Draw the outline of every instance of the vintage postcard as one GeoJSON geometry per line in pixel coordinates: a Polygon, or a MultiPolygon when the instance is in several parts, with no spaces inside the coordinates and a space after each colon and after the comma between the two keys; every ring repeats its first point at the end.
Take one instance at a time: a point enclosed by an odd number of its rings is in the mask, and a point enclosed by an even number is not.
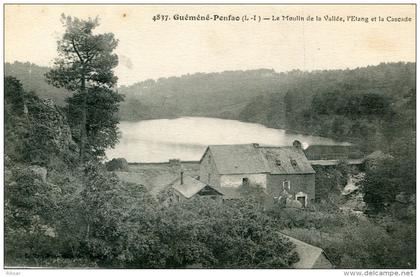
{"type": "Polygon", "coordinates": [[[83,269],[290,269],[287,274],[297,273],[301,269],[330,269],[325,273],[342,271],[349,276],[362,268],[366,276],[376,276],[383,270],[394,270],[398,276],[412,276],[416,266],[416,4],[410,4],[108,4],[9,4],[4,4],[4,270],[11,276],[34,268],[83,269]]]}

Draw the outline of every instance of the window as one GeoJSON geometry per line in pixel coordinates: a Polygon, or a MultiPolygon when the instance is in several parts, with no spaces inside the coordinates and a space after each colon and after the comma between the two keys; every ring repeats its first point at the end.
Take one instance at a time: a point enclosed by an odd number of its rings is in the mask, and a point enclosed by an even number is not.
{"type": "Polygon", "coordinates": [[[245,186],[249,185],[249,179],[247,178],[243,178],[242,181],[242,185],[245,186]]]}
{"type": "Polygon", "coordinates": [[[296,160],[292,159],[290,161],[292,165],[293,166],[297,166],[297,164],[296,160]]]}
{"type": "Polygon", "coordinates": [[[276,158],[275,162],[277,166],[281,166],[281,160],[277,159],[276,158]]]}
{"type": "Polygon", "coordinates": [[[210,183],[211,175],[209,172],[208,177],[208,183],[210,183]]]}
{"type": "Polygon", "coordinates": [[[290,190],[290,181],[289,180],[285,180],[284,182],[283,180],[283,189],[287,189],[290,190]]]}
{"type": "Polygon", "coordinates": [[[208,163],[210,166],[211,160],[211,155],[209,153],[208,159],[208,163]]]}

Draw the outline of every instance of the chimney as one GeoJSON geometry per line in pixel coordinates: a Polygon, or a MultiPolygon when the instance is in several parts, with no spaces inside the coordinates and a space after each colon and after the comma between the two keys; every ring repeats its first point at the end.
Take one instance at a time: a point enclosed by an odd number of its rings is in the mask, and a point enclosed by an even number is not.
{"type": "Polygon", "coordinates": [[[259,143],[252,143],[252,145],[256,148],[260,147],[259,146],[259,143]]]}
{"type": "Polygon", "coordinates": [[[180,184],[183,185],[184,183],[184,179],[183,181],[184,177],[184,173],[182,170],[180,173],[180,184]]]}

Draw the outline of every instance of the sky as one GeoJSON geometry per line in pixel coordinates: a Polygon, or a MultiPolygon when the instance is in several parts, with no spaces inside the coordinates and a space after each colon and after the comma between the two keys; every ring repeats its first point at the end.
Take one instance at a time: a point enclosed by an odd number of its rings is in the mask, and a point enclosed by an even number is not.
{"type": "Polygon", "coordinates": [[[242,70],[268,68],[280,72],[296,69],[305,70],[353,68],[378,64],[382,62],[415,62],[415,5],[233,5],[175,5],[170,6],[154,5],[5,5],[5,62],[27,61],[44,66],[51,66],[53,60],[57,55],[56,44],[65,30],[59,21],[62,13],[81,18],[85,18],[99,16],[101,25],[96,29],[97,33],[112,32],[120,40],[116,52],[119,57],[119,64],[115,71],[119,79],[119,85],[128,85],[148,79],[157,79],[161,77],[179,76],[199,72],[219,72],[227,70],[242,70]],[[206,21],[175,21],[173,15],[210,15],[259,16],[263,17],[301,16],[305,18],[319,16],[323,21],[276,21],[270,20],[258,22],[206,21]],[[369,18],[369,22],[357,21],[350,22],[326,21],[324,16],[352,16],[369,18]],[[386,17],[399,18],[411,17],[411,22],[387,22],[386,17]],[[153,21],[153,15],[168,15],[170,21],[153,21]],[[379,22],[379,16],[386,20],[379,22]],[[370,21],[375,16],[377,21],[370,21]]]}

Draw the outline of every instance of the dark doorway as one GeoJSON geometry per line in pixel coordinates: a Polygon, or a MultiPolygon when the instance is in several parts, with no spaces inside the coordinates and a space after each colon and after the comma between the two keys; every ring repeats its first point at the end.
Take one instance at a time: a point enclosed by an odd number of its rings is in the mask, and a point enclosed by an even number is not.
{"type": "Polygon", "coordinates": [[[242,186],[246,188],[249,187],[249,179],[247,178],[243,178],[242,181],[242,186]]]}
{"type": "Polygon", "coordinates": [[[306,205],[306,197],[304,196],[300,196],[295,199],[300,202],[302,205],[302,207],[305,207],[306,205]]]}

